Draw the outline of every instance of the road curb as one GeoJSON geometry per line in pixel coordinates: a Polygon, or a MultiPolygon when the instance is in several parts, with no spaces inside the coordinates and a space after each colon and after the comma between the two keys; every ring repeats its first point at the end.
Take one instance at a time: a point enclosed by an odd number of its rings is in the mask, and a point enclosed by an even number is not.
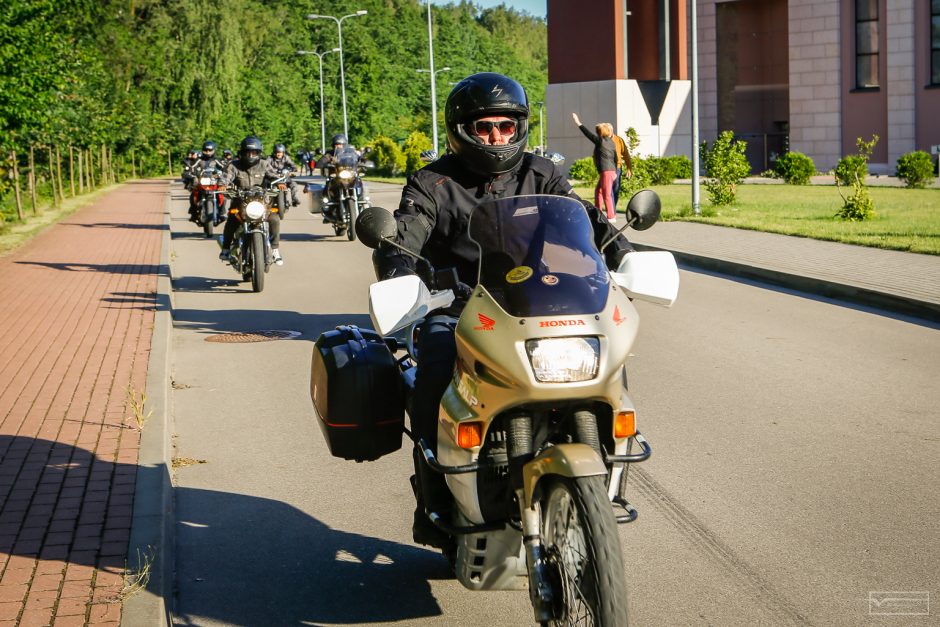
{"type": "Polygon", "coordinates": [[[146,587],[124,601],[121,626],[171,625],[171,601],[174,566],[173,509],[172,486],[169,472],[171,455],[170,424],[170,347],[172,323],[172,291],[170,277],[170,213],[171,191],[167,188],[164,207],[164,224],[167,228],[161,241],[160,268],[157,280],[156,307],[146,383],[147,410],[153,412],[141,433],[132,525],[127,555],[128,572],[139,572],[149,561],[149,578],[146,587]]]}
{"type": "Polygon", "coordinates": [[[690,267],[757,281],[854,304],[881,309],[894,313],[923,319],[935,323],[940,322],[940,304],[920,300],[822,279],[797,275],[759,266],[694,254],[670,248],[633,243],[636,250],[666,250],[674,255],[678,263],[690,267]]]}

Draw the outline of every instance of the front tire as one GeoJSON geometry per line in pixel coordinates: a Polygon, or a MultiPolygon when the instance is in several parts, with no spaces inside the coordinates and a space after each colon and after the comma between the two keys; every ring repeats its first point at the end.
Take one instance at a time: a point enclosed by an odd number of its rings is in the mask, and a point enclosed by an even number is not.
{"type": "Polygon", "coordinates": [[[252,233],[251,250],[252,275],[251,276],[252,287],[254,292],[261,292],[264,286],[265,262],[264,234],[259,231],[252,233]]]}
{"type": "Polygon", "coordinates": [[[204,202],[204,208],[202,212],[204,234],[206,238],[212,238],[214,230],[214,223],[216,216],[216,212],[213,206],[215,202],[207,199],[202,202],[204,202]]]}
{"type": "Polygon", "coordinates": [[[557,619],[547,624],[552,626],[573,625],[595,625],[603,627],[620,627],[628,625],[625,574],[617,526],[602,476],[574,478],[552,477],[546,487],[541,505],[542,511],[542,537],[552,574],[557,619]]]}
{"type": "Polygon", "coordinates": [[[356,220],[359,214],[357,198],[354,194],[347,201],[347,211],[349,219],[348,226],[347,235],[348,241],[355,241],[357,237],[355,226],[356,220]]]}

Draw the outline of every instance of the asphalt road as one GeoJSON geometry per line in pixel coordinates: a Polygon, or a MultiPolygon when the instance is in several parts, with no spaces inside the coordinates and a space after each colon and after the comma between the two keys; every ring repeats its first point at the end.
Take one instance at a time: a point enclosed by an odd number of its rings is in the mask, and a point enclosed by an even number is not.
{"type": "MultiPolygon", "coordinates": [[[[940,433],[939,332],[909,322],[717,276],[683,271],[679,302],[670,310],[640,303],[641,334],[628,367],[641,428],[655,448],[653,458],[630,471],[638,522],[620,528],[634,625],[865,624],[930,624],[937,616],[878,617],[869,614],[891,608],[869,592],[924,591],[940,599],[940,433]]],[[[303,625],[531,625],[526,592],[470,593],[449,577],[444,558],[411,543],[410,456],[405,449],[371,464],[331,459],[313,417],[308,388],[312,343],[321,332],[346,321],[368,326],[366,287],[373,277],[368,249],[340,238],[302,207],[293,210],[283,225],[284,267],[271,269],[263,294],[253,294],[232,269],[217,261],[218,248],[186,221],[183,195],[174,187],[171,253],[174,294],[172,426],[176,444],[176,624],[303,625]],[[214,334],[265,329],[296,330],[298,339],[255,343],[206,342],[214,334]]],[[[398,187],[373,184],[373,203],[395,208],[398,187]]]]}

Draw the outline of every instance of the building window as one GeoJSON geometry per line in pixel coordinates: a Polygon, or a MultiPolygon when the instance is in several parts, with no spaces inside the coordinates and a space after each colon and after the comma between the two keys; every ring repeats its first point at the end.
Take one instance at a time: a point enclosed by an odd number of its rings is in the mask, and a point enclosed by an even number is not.
{"type": "MultiPolygon", "coordinates": [[[[856,57],[856,88],[864,88],[879,87],[879,39],[878,0],[855,0],[856,12],[855,16],[856,32],[855,49],[856,57]]],[[[937,5],[939,0],[932,0],[933,6],[937,5]]]]}
{"type": "Polygon", "coordinates": [[[931,0],[931,85],[940,85],[940,0],[931,0]]]}

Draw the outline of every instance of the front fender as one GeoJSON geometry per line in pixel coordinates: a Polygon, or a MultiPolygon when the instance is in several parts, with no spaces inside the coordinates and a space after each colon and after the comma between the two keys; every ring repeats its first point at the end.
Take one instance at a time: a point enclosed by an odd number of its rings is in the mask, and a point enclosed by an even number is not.
{"type": "Polygon", "coordinates": [[[537,483],[543,477],[547,475],[557,475],[571,478],[588,476],[607,475],[607,470],[602,460],[596,451],[588,445],[577,443],[561,444],[548,448],[523,466],[523,483],[525,507],[533,508],[533,497],[537,483]]]}

